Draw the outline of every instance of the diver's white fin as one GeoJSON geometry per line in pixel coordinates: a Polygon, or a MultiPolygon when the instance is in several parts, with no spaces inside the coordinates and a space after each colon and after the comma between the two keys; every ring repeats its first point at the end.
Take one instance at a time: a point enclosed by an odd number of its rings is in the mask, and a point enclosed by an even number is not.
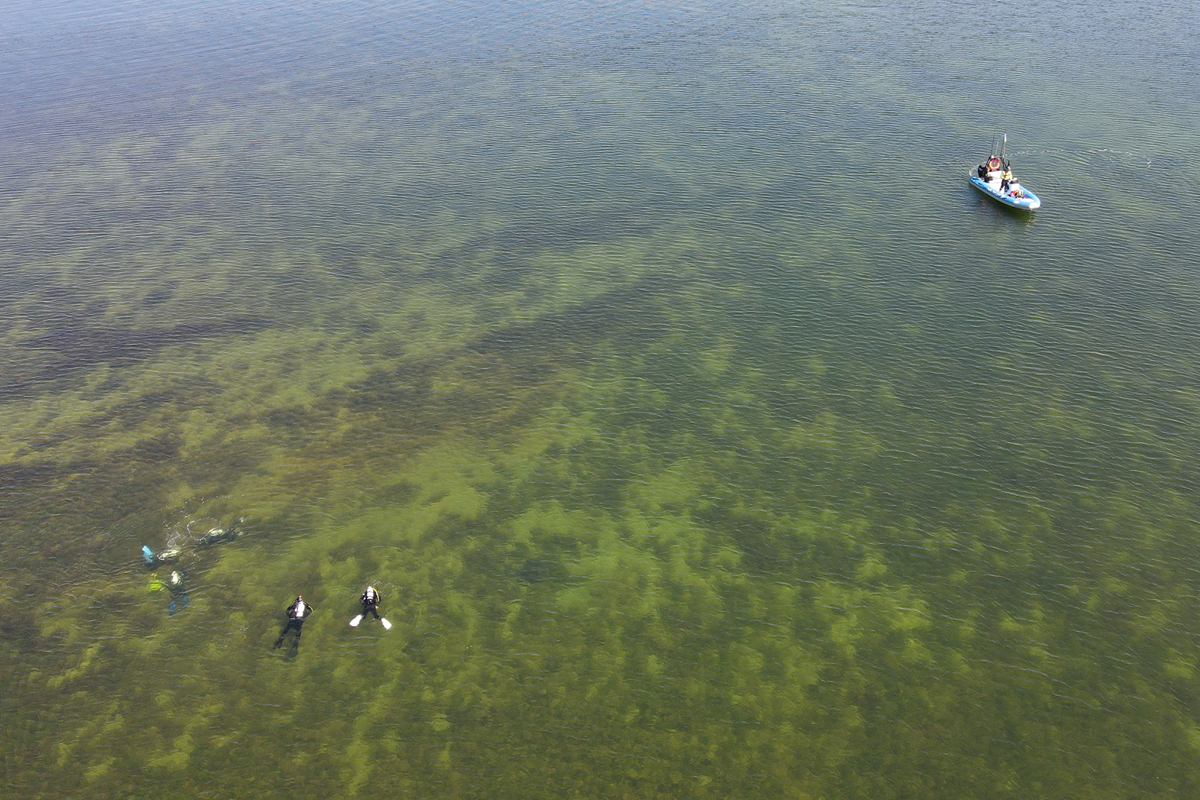
{"type": "Polygon", "coordinates": [[[362,620],[364,616],[360,614],[354,617],[349,623],[350,627],[357,627],[362,620]]]}
{"type": "Polygon", "coordinates": [[[385,618],[379,618],[385,630],[391,630],[392,624],[385,618]]]}

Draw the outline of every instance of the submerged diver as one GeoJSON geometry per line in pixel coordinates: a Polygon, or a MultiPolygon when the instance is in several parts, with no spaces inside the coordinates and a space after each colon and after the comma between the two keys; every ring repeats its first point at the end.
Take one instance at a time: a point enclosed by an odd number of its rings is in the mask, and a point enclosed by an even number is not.
{"type": "Polygon", "coordinates": [[[387,630],[391,628],[391,623],[385,618],[381,617],[378,611],[378,606],[382,599],[381,595],[374,587],[369,585],[361,596],[359,601],[362,606],[362,613],[353,618],[349,623],[351,627],[357,627],[360,622],[365,618],[368,613],[372,614],[383,626],[387,630]]]}
{"type": "Polygon", "coordinates": [[[225,528],[216,527],[211,529],[197,540],[195,544],[196,548],[203,548],[226,542],[233,541],[249,533],[243,528],[249,518],[245,516],[238,516],[225,528]]]}
{"type": "Polygon", "coordinates": [[[286,611],[288,621],[274,645],[276,649],[281,646],[287,633],[294,629],[295,633],[294,645],[297,645],[301,636],[303,623],[307,616],[312,612],[313,608],[303,600],[302,595],[298,595],[286,611]]]}
{"type": "Polygon", "coordinates": [[[172,595],[168,608],[169,615],[174,615],[179,608],[187,607],[189,604],[189,599],[186,587],[181,574],[177,571],[172,571],[165,585],[172,595]]]}
{"type": "Polygon", "coordinates": [[[159,566],[166,564],[172,564],[177,562],[182,558],[183,554],[182,549],[177,546],[170,547],[156,554],[147,546],[142,546],[143,562],[147,569],[155,569],[159,566]]]}
{"type": "MultiPolygon", "coordinates": [[[[189,552],[213,546],[221,543],[233,541],[246,535],[250,532],[243,527],[251,519],[246,516],[239,516],[232,521],[227,528],[215,527],[194,541],[194,546],[189,552]]],[[[173,545],[157,553],[153,552],[150,547],[143,545],[142,550],[143,563],[147,569],[156,569],[160,566],[178,563],[186,554],[180,545],[173,545]]]]}

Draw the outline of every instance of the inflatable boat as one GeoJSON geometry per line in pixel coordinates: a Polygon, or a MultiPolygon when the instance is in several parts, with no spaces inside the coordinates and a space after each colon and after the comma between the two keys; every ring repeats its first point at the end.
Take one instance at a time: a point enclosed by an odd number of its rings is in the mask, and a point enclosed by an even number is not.
{"type": "Polygon", "coordinates": [[[1040,208],[1041,204],[1040,198],[1032,191],[1014,182],[1003,188],[999,177],[989,181],[981,178],[973,171],[969,176],[970,183],[980,192],[1009,207],[1026,211],[1032,211],[1040,208]]]}
{"type": "Polygon", "coordinates": [[[1005,158],[1005,151],[1007,138],[1005,133],[1000,155],[995,155],[993,138],[993,151],[985,161],[969,173],[968,178],[972,186],[982,193],[1002,204],[1015,209],[1025,211],[1033,211],[1041,207],[1040,198],[1032,191],[1020,185],[1013,176],[1009,160],[1005,158]]]}

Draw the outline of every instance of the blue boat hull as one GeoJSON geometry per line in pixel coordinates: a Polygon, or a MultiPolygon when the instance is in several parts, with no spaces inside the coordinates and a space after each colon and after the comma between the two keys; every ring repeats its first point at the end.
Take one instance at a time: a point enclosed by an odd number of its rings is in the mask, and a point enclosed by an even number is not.
{"type": "Polygon", "coordinates": [[[1018,198],[994,188],[975,174],[969,174],[969,180],[972,186],[982,193],[1002,204],[1023,211],[1032,211],[1040,208],[1041,202],[1037,195],[1028,189],[1022,186],[1023,197],[1018,198]]]}

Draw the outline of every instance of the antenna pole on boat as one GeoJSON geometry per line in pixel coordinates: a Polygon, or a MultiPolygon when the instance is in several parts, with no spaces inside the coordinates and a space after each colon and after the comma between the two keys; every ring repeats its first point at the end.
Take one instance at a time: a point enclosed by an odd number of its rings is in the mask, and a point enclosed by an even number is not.
{"type": "Polygon", "coordinates": [[[1003,142],[1000,157],[1002,163],[1006,163],[1005,160],[1005,152],[1006,148],[1007,136],[1005,132],[1003,135],[1003,142]]]}

